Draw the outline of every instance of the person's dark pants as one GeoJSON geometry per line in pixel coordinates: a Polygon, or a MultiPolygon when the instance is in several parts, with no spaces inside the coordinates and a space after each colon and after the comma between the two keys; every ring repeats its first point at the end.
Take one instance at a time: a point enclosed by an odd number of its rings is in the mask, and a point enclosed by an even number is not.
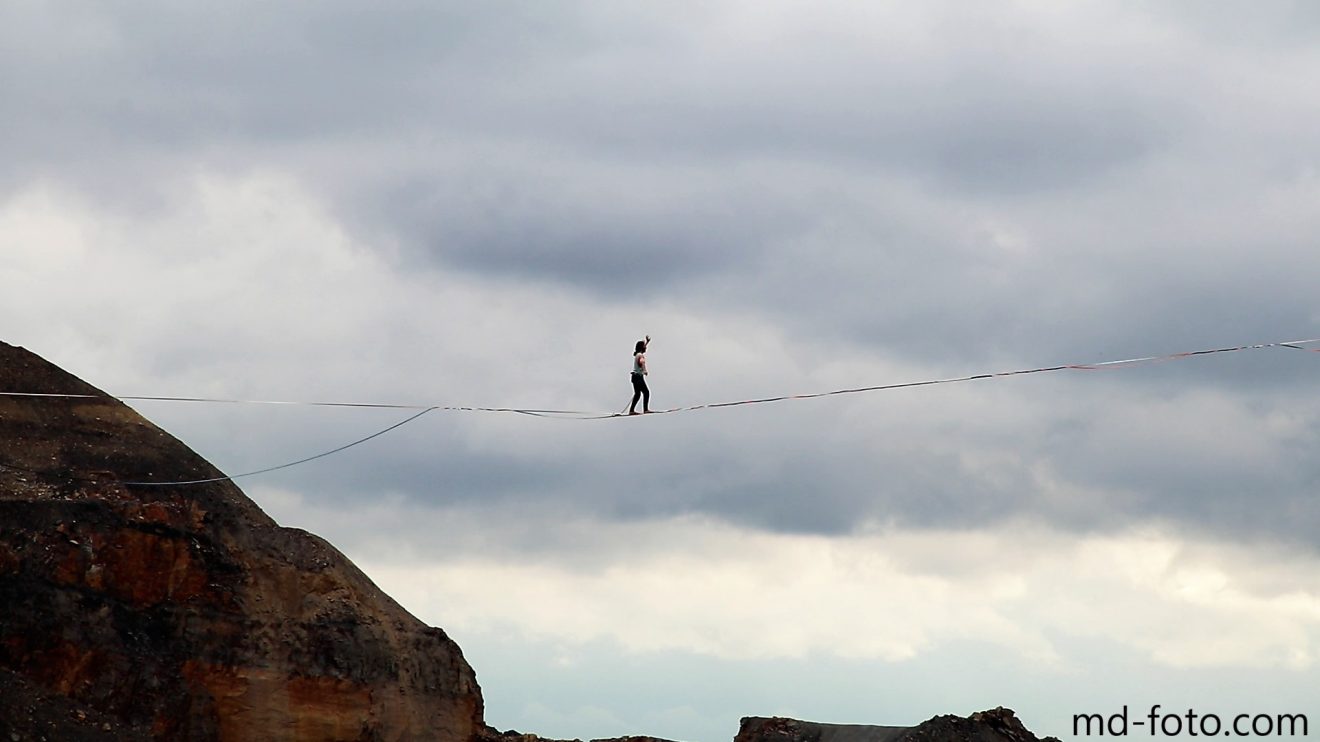
{"type": "Polygon", "coordinates": [[[644,411],[649,412],[649,389],[646,384],[644,375],[636,373],[631,373],[631,379],[634,392],[629,410],[630,414],[636,412],[635,408],[639,399],[643,400],[644,411]]]}

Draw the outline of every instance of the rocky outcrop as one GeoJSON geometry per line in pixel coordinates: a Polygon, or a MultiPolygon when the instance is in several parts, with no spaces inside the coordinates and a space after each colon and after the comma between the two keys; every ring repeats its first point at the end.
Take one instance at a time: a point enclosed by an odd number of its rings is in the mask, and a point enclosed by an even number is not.
{"type": "Polygon", "coordinates": [[[147,484],[222,477],[213,466],[126,406],[25,350],[0,343],[0,377],[5,391],[83,395],[87,398],[0,396],[0,620],[0,739],[102,740],[137,739],[241,740],[470,740],[484,729],[481,691],[458,646],[439,629],[428,627],[402,609],[326,541],[303,531],[280,527],[226,479],[184,486],[147,484]]]}
{"type": "Polygon", "coordinates": [[[1060,742],[1056,737],[1038,738],[1023,725],[1011,709],[1000,708],[974,713],[966,718],[953,715],[937,716],[912,729],[900,738],[901,742],[1060,742]]]}
{"type": "Polygon", "coordinates": [[[802,721],[784,717],[743,717],[734,742],[891,742],[907,731],[908,727],[830,724],[802,721]]]}
{"type": "Polygon", "coordinates": [[[743,717],[734,742],[1060,742],[1054,737],[1038,738],[1024,727],[1013,711],[1002,707],[962,717],[949,715],[935,717],[914,727],[825,724],[778,717],[743,717]]]}

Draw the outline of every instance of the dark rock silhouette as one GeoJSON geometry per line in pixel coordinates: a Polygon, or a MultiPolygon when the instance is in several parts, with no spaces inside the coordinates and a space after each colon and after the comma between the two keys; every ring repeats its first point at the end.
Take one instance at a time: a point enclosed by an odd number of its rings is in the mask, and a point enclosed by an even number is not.
{"type": "Polygon", "coordinates": [[[469,740],[484,727],[482,698],[472,670],[454,641],[408,614],[326,541],[300,530],[280,527],[228,480],[188,486],[146,486],[127,483],[219,478],[220,471],[121,403],[21,348],[0,344],[0,373],[5,391],[92,395],[88,398],[0,396],[0,672],[0,739],[379,740],[469,740]]]}

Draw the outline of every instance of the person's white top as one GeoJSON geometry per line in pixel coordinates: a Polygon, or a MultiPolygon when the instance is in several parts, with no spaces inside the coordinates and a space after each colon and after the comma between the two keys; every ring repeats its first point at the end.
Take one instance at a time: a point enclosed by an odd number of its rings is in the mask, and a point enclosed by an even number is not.
{"type": "Polygon", "coordinates": [[[646,372],[645,353],[635,353],[632,373],[637,374],[646,375],[647,371],[646,372]]]}

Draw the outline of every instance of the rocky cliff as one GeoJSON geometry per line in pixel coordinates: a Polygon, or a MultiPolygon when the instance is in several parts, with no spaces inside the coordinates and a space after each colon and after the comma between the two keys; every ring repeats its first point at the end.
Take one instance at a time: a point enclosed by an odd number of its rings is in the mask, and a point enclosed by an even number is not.
{"type": "Polygon", "coordinates": [[[192,485],[157,486],[132,483],[208,479],[221,473],[182,444],[124,405],[21,348],[0,344],[0,375],[3,391],[92,395],[88,398],[0,396],[0,623],[0,739],[379,740],[470,740],[483,729],[483,703],[473,672],[453,640],[409,615],[327,542],[303,531],[280,527],[227,480],[192,485]]]}

